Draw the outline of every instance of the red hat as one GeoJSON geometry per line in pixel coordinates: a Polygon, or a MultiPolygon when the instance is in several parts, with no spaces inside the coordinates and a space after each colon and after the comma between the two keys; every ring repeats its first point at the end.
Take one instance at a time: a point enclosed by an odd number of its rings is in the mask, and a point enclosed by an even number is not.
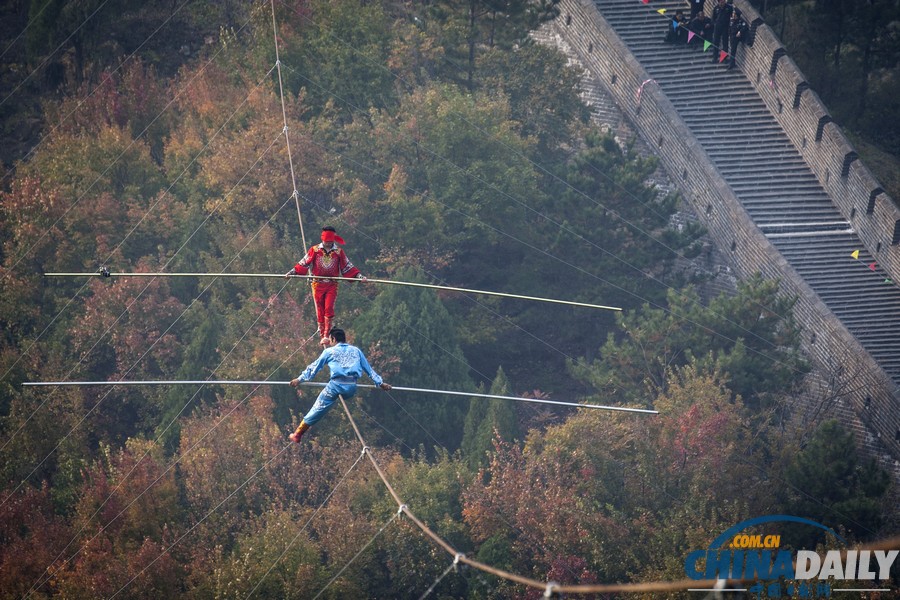
{"type": "Polygon", "coordinates": [[[321,234],[321,238],[323,242],[336,242],[337,244],[344,245],[345,241],[333,231],[327,230],[323,230],[321,234]]]}

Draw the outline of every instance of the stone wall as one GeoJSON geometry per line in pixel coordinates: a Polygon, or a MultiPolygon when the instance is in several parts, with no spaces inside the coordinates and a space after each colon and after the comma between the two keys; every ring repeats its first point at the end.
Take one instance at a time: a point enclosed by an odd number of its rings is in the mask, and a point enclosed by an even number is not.
{"type": "MultiPolygon", "coordinates": [[[[605,86],[627,118],[660,159],[672,180],[692,207],[740,278],[757,273],[781,280],[783,291],[798,298],[794,314],[805,330],[805,347],[816,364],[817,374],[810,380],[818,388],[814,397],[833,396],[830,410],[855,431],[862,446],[900,479],[900,392],[892,381],[759,230],[692,133],[608,23],[602,18],[592,0],[561,0],[560,15],[553,26],[578,55],[580,62],[605,86]]],[[[802,90],[799,108],[785,104],[783,91],[801,76],[788,57],[780,57],[771,88],[768,82],[768,65],[755,84],[777,115],[779,95],[783,100],[779,121],[800,149],[805,135],[808,139],[803,150],[806,161],[817,160],[815,170],[824,186],[850,218],[855,203],[868,200],[874,180],[858,159],[849,163],[846,176],[840,175],[844,157],[850,148],[834,123],[824,125],[819,142],[815,141],[822,106],[811,90],[802,90]],[[815,123],[809,136],[809,118],[815,123]]],[[[883,193],[874,196],[875,210],[870,214],[858,208],[852,219],[855,226],[865,223],[873,239],[891,236],[898,210],[883,193]]],[[[767,27],[757,22],[755,43],[740,66],[753,80],[765,54],[776,44],[767,27]]],[[[896,244],[888,237],[873,255],[895,260],[884,267],[899,269],[896,244]]]]}
{"type": "Polygon", "coordinates": [[[736,0],[748,21],[753,23],[753,45],[748,49],[739,65],[845,218],[850,222],[867,249],[894,281],[900,281],[900,210],[894,200],[887,195],[874,177],[858,158],[857,154],[838,126],[834,123],[818,96],[810,87],[801,71],[786,53],[778,38],[748,2],[736,0]]]}

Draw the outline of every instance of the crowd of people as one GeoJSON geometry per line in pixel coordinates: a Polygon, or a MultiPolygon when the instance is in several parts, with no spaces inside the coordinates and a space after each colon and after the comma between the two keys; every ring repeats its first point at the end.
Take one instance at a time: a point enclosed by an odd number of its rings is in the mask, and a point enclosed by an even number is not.
{"type": "Polygon", "coordinates": [[[749,29],[740,9],[725,0],[716,0],[710,17],[705,12],[705,0],[687,0],[690,8],[690,16],[686,18],[683,10],[677,10],[671,18],[664,42],[679,45],[686,45],[692,48],[705,50],[713,47],[712,62],[723,62],[723,57],[728,59],[728,70],[734,69],[736,62],[738,45],[746,41],[749,29]]]}

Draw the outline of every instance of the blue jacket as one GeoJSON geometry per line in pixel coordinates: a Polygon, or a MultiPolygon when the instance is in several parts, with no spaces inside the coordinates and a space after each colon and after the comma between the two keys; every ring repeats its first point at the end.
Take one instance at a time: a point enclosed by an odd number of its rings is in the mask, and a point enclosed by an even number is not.
{"type": "Polygon", "coordinates": [[[382,377],[372,369],[362,351],[354,346],[343,342],[325,349],[317,360],[310,364],[297,378],[301,381],[310,381],[327,364],[330,371],[330,379],[342,379],[351,378],[356,381],[365,372],[375,384],[380,386],[383,382],[382,377]]]}

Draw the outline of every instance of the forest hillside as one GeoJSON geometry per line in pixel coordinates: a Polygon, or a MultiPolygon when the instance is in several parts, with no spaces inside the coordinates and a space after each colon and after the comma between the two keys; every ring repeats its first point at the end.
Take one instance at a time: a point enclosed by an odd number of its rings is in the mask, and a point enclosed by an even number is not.
{"type": "MultiPolygon", "coordinates": [[[[198,1],[36,0],[3,5],[2,113],[4,169],[0,195],[0,598],[199,598],[538,598],[543,591],[465,566],[416,526],[403,507],[464,556],[526,578],[565,585],[683,580],[686,557],[736,523],[762,515],[794,514],[825,524],[851,543],[874,541],[898,532],[897,496],[885,471],[856,453],[852,435],[828,417],[838,397],[817,398],[820,414],[796,410],[809,368],[789,298],[779,293],[779,282],[753,277],[733,294],[703,301],[690,274],[675,266],[699,253],[703,230],[669,227],[679,200],[646,183],[658,164],[593,128],[578,94],[579,76],[555,50],[529,42],[529,32],[557,15],[553,1],[362,2],[358,0],[198,1]],[[284,276],[319,239],[324,226],[335,227],[349,260],[367,278],[501,292],[622,308],[615,311],[421,287],[346,280],[339,285],[335,321],[390,385],[460,394],[423,394],[365,389],[334,407],[295,445],[287,438],[316,400],[320,388],[284,385],[322,354],[309,281],[284,276]],[[30,382],[162,381],[273,381],[255,385],[22,386],[30,382]],[[659,412],[632,413],[490,398],[489,394],[659,412]],[[111,273],[191,273],[203,276],[99,276],[111,273]],[[45,273],[93,274],[46,278],[45,273]]],[[[879,61],[867,105],[839,108],[858,117],[858,134],[889,157],[898,150],[869,127],[898,83],[879,61]]],[[[762,7],[791,17],[811,4],[786,1],[762,7]]],[[[795,530],[794,548],[836,543],[795,530]]]]}

